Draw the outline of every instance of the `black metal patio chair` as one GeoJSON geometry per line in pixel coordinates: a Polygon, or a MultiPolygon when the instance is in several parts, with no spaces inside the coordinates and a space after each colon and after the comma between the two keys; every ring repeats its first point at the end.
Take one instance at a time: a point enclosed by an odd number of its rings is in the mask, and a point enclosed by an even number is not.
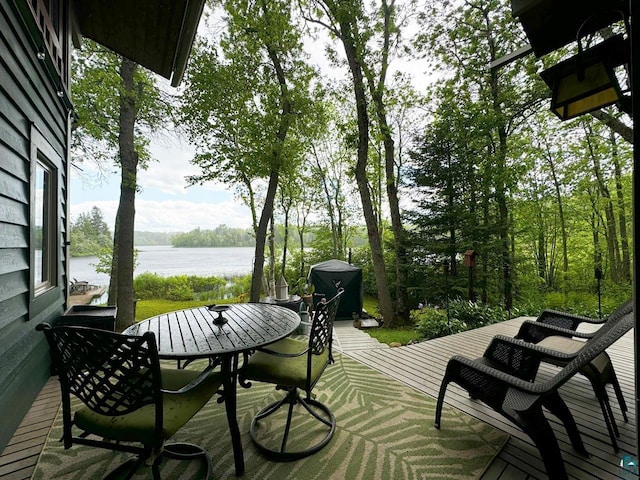
{"type": "Polygon", "coordinates": [[[201,372],[161,368],[154,333],[146,333],[141,336],[130,336],[91,328],[68,326],[52,327],[44,322],[35,328],[44,332],[50,348],[51,357],[61,383],[64,447],[68,450],[74,443],[136,454],[106,475],[104,479],[119,478],[123,475],[130,479],[141,465],[150,464],[154,480],[160,480],[159,466],[163,457],[182,459],[201,459],[205,462],[207,479],[211,476],[212,464],[209,454],[196,445],[185,443],[164,444],[173,434],[195,415],[219,390],[221,383],[218,372],[213,372],[212,367],[201,372]],[[76,402],[72,402],[72,395],[81,401],[81,406],[75,408],[76,402]]]}
{"type": "MultiPolygon", "coordinates": [[[[582,346],[585,340],[593,337],[595,332],[576,331],[583,324],[602,324],[600,328],[606,329],[609,324],[614,323],[622,316],[632,311],[633,307],[632,301],[627,301],[602,321],[595,321],[588,317],[584,317],[552,311],[551,315],[543,313],[541,320],[523,322],[515,338],[538,345],[545,348],[569,355],[562,359],[548,357],[541,360],[561,367],[565,365],[582,346]],[[550,319],[554,319],[550,324],[546,321],[550,319]]],[[[590,382],[600,405],[608,432],[615,452],[619,451],[617,439],[620,435],[618,427],[610,404],[606,386],[611,384],[617,398],[624,421],[628,421],[627,411],[628,409],[611,360],[607,352],[603,352],[583,367],[580,371],[590,382]]]]}
{"type": "Polygon", "coordinates": [[[543,406],[562,421],[574,449],[584,455],[588,455],[571,412],[559,394],[558,389],[634,326],[633,313],[627,313],[608,323],[583,344],[582,348],[573,355],[567,355],[516,339],[504,336],[495,336],[481,358],[473,359],[461,356],[453,356],[448,363],[438,397],[435,419],[435,427],[440,429],[441,413],[448,383],[455,383],[467,391],[472,398],[480,400],[523,430],[531,439],[539,451],[547,473],[550,479],[567,479],[567,474],[556,437],[543,412],[543,406]],[[541,381],[534,380],[540,362],[549,357],[568,360],[565,366],[555,375],[547,380],[541,381]]]}
{"type": "Polygon", "coordinates": [[[250,386],[250,381],[257,381],[275,384],[277,389],[288,392],[283,398],[267,406],[255,415],[250,428],[250,436],[257,448],[270,459],[278,461],[290,461],[306,457],[318,451],[328,444],[335,431],[335,417],[329,408],[312,397],[312,391],[327,366],[333,361],[332,352],[332,340],[333,326],[340,300],[345,290],[341,289],[332,299],[318,303],[314,311],[308,341],[288,337],[252,354],[240,370],[240,383],[244,386],[250,386]],[[323,432],[313,444],[302,448],[298,445],[291,448],[288,442],[294,414],[294,408],[299,404],[317,423],[323,432]],[[260,428],[260,422],[274,414],[282,407],[288,405],[288,409],[284,432],[279,443],[271,438],[271,433],[264,427],[260,428]]]}

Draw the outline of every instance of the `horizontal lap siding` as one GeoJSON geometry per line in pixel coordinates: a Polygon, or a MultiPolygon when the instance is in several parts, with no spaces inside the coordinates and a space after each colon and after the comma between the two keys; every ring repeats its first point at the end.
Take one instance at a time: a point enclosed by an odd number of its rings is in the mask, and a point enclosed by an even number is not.
{"type": "Polygon", "coordinates": [[[67,281],[64,266],[64,238],[66,230],[66,169],[67,119],[66,112],[41,62],[37,60],[34,48],[13,5],[13,0],[0,0],[0,410],[3,420],[0,424],[0,450],[1,452],[49,375],[47,346],[41,333],[35,331],[35,327],[40,321],[51,320],[62,312],[64,304],[63,287],[67,281]],[[37,129],[64,161],[59,167],[59,186],[61,233],[59,252],[58,293],[37,317],[29,320],[29,277],[30,157],[32,125],[37,129]]]}

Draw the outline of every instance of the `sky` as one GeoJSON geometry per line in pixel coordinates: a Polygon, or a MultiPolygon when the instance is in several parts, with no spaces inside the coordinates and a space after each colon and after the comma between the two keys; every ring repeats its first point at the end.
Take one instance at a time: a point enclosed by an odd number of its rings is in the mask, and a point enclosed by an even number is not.
{"type": "MultiPolygon", "coordinates": [[[[199,172],[199,168],[189,164],[195,150],[189,145],[173,139],[170,145],[167,140],[152,142],[151,153],[154,160],[147,170],[139,170],[138,181],[141,190],[136,197],[136,231],[173,232],[186,232],[199,227],[203,229],[212,229],[222,224],[232,227],[251,228],[251,216],[249,208],[242,204],[225,185],[211,183],[204,186],[188,186],[185,177],[199,172]]],[[[114,173],[103,179],[99,179],[96,171],[89,164],[81,164],[82,172],[72,170],[70,188],[71,217],[73,222],[82,213],[89,212],[94,205],[101,210],[104,218],[112,232],[119,198],[120,175],[117,168],[113,168],[114,173]]]]}
{"type": "MultiPolygon", "coordinates": [[[[155,161],[151,162],[147,170],[139,170],[138,181],[141,190],[136,197],[135,231],[172,232],[186,232],[196,228],[211,229],[223,224],[229,227],[251,228],[251,211],[233,193],[226,185],[212,183],[202,186],[188,186],[185,177],[199,173],[199,168],[190,164],[195,152],[195,148],[173,137],[152,141],[151,154],[155,161]]],[[[89,212],[94,206],[99,208],[112,232],[118,203],[120,179],[118,170],[115,166],[111,175],[97,181],[97,172],[88,164],[81,164],[82,173],[72,169],[70,181],[70,206],[71,220],[75,221],[80,214],[89,212]]],[[[310,62],[320,67],[324,74],[336,78],[347,74],[327,67],[324,55],[323,41],[317,40],[305,48],[310,56],[310,62]]],[[[413,77],[424,79],[427,75],[413,61],[405,64],[400,69],[405,71],[409,70],[413,77]]]]}

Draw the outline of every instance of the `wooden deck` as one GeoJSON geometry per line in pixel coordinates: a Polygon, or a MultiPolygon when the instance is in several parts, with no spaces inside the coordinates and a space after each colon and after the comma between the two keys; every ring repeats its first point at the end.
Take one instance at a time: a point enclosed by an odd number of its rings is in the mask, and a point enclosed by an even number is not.
{"type": "MultiPolygon", "coordinates": [[[[579,376],[573,378],[561,388],[561,394],[573,413],[591,458],[585,458],[573,450],[562,425],[552,415],[548,415],[558,439],[570,478],[578,480],[605,480],[639,478],[627,472],[622,472],[618,465],[623,455],[637,456],[634,437],[636,420],[634,394],[633,330],[607,350],[611,357],[629,409],[629,422],[624,424],[614,393],[610,390],[611,403],[621,435],[619,440],[620,452],[616,454],[611,445],[599,404],[586,378],[579,376]]],[[[351,357],[369,366],[393,377],[432,397],[436,398],[448,359],[453,355],[460,354],[474,358],[480,356],[491,339],[498,333],[514,337],[524,318],[520,318],[494,325],[405,347],[395,348],[375,348],[375,344],[363,343],[364,338],[354,334],[355,329],[346,323],[337,325],[338,348],[351,357]]],[[[448,388],[445,398],[446,403],[499,428],[512,435],[508,442],[481,480],[527,480],[548,478],[537,450],[527,436],[512,424],[479,402],[470,399],[465,391],[452,384],[448,388]]],[[[550,376],[557,367],[542,365],[538,376],[550,376]]]]}
{"type": "MultiPolygon", "coordinates": [[[[30,479],[60,404],[60,388],[57,378],[51,377],[40,393],[15,433],[10,442],[0,456],[0,480],[25,480],[30,479]]],[[[4,411],[5,415],[10,413],[4,411]]]]}
{"type": "MultiPolygon", "coordinates": [[[[588,460],[572,450],[562,426],[549,415],[560,444],[570,478],[578,480],[602,480],[639,478],[628,473],[620,472],[618,465],[623,455],[636,455],[634,437],[636,419],[634,396],[633,332],[630,332],[608,350],[613,362],[629,407],[629,422],[624,424],[613,393],[611,401],[621,433],[619,441],[621,450],[617,455],[612,449],[599,405],[587,380],[579,376],[569,381],[561,391],[575,417],[591,456],[588,460]]],[[[481,355],[491,338],[497,334],[514,335],[523,319],[516,319],[499,324],[406,347],[392,348],[379,344],[365,333],[352,327],[351,322],[339,322],[336,326],[336,349],[377,370],[386,373],[428,395],[436,397],[447,361],[453,354],[462,354],[472,357],[481,355]]],[[[444,402],[509,433],[510,440],[483,476],[481,480],[522,480],[545,479],[546,475],[537,451],[528,438],[517,428],[478,402],[470,400],[464,391],[450,384],[444,402]]],[[[57,380],[51,379],[45,386],[0,458],[0,480],[26,480],[30,478],[59,405],[59,388],[57,380]]],[[[544,365],[539,375],[551,375],[555,367],[544,365]]]]}

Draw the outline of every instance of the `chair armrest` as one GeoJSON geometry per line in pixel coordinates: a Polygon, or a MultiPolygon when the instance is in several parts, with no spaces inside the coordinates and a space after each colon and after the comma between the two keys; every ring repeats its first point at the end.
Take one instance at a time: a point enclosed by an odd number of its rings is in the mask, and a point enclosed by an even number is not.
{"type": "Polygon", "coordinates": [[[530,381],[534,380],[541,361],[546,360],[554,360],[564,362],[568,362],[574,358],[576,354],[569,354],[550,349],[534,344],[528,343],[522,340],[502,335],[494,337],[484,353],[483,358],[498,369],[523,380],[530,381]]]}
{"type": "Polygon", "coordinates": [[[282,340],[264,347],[257,348],[258,351],[271,355],[279,357],[293,358],[305,355],[309,352],[309,346],[307,342],[286,338],[282,340]]]}
{"type": "Polygon", "coordinates": [[[205,381],[209,379],[213,371],[217,367],[217,363],[213,362],[208,365],[197,377],[187,384],[177,390],[161,389],[161,393],[172,394],[177,394],[177,395],[185,393],[197,387],[205,381]]]}
{"type": "Polygon", "coordinates": [[[552,310],[544,310],[537,319],[536,322],[548,325],[552,325],[571,330],[577,330],[577,329],[581,323],[593,324],[596,325],[604,323],[604,320],[600,319],[595,319],[588,317],[552,310]]]}
{"type": "Polygon", "coordinates": [[[452,382],[460,384],[468,390],[471,384],[481,392],[479,398],[484,400],[487,394],[493,397],[501,397],[501,403],[510,388],[535,395],[542,395],[546,391],[541,384],[524,380],[507,372],[500,370],[489,364],[483,362],[482,359],[473,359],[455,354],[448,362],[445,376],[452,382]]]}
{"type": "Polygon", "coordinates": [[[309,350],[307,346],[303,351],[294,353],[286,353],[280,352],[266,348],[262,347],[263,348],[258,348],[257,351],[280,357],[286,357],[293,358],[301,356],[306,355],[309,350]]]}
{"type": "Polygon", "coordinates": [[[558,336],[573,337],[585,339],[593,338],[594,332],[577,332],[577,331],[549,324],[542,324],[536,321],[524,321],[521,326],[515,338],[523,340],[523,341],[535,344],[550,336],[558,336]]]}

